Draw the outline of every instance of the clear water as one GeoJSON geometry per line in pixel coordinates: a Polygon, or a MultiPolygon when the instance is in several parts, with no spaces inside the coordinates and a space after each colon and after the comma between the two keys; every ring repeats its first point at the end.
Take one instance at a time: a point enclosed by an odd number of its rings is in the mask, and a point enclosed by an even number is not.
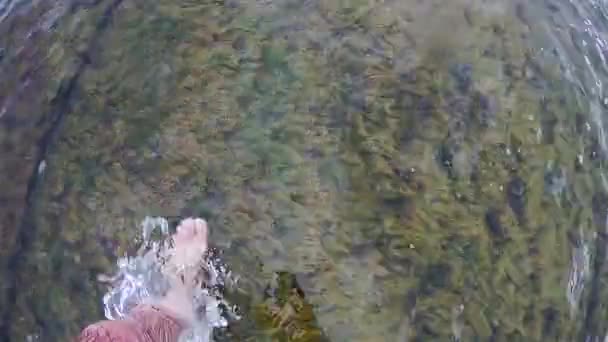
{"type": "MultiPolygon", "coordinates": [[[[223,253],[221,257],[241,277],[229,300],[242,310],[242,319],[214,331],[216,340],[295,341],[603,341],[607,334],[608,273],[607,78],[608,3],[604,1],[412,0],[206,1],[202,0],[10,1],[0,1],[0,281],[0,341],[32,339],[65,340],[105,314],[99,300],[109,290],[97,281],[98,275],[119,271],[109,317],[120,317],[133,302],[156,295],[163,288],[138,287],[136,273],[149,282],[155,277],[147,249],[139,250],[143,218],[203,216],[210,222],[211,240],[223,253]]],[[[218,317],[202,327],[224,325],[218,317]]]]}

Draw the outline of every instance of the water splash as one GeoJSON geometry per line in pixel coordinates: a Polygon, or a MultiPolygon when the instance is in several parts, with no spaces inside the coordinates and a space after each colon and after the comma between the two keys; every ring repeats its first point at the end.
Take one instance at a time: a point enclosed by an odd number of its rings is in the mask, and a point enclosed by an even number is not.
{"type": "MultiPolygon", "coordinates": [[[[165,275],[167,262],[170,258],[170,249],[173,243],[170,237],[168,220],[161,217],[146,217],[141,224],[141,232],[142,244],[135,256],[125,256],[117,261],[118,270],[114,276],[100,276],[99,280],[109,284],[108,292],[103,296],[104,312],[107,319],[116,320],[126,318],[132,308],[141,303],[152,302],[165,294],[169,287],[169,283],[165,275]]],[[[196,288],[192,299],[197,319],[192,328],[182,334],[179,341],[187,341],[206,342],[211,340],[211,335],[214,328],[225,328],[230,321],[240,319],[235,305],[231,305],[224,298],[224,292],[227,286],[234,286],[238,280],[222,261],[218,250],[210,248],[198,266],[206,272],[205,280],[201,286],[196,288]]]]}

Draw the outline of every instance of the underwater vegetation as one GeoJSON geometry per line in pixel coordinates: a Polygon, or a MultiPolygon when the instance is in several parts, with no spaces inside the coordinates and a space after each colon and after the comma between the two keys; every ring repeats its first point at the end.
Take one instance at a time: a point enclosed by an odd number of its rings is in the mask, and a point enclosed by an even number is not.
{"type": "MultiPolygon", "coordinates": [[[[38,334],[50,340],[65,340],[87,323],[102,318],[100,299],[105,289],[95,280],[98,273],[109,272],[116,258],[132,250],[138,222],[146,215],[177,217],[200,215],[209,219],[212,240],[241,279],[241,287],[233,294],[246,319],[218,332],[218,340],[319,341],[447,341],[513,341],[578,340],[586,336],[603,336],[607,328],[604,285],[607,194],[598,186],[605,157],[576,89],[561,78],[558,69],[535,51],[521,7],[499,1],[277,1],[122,1],[95,1],[87,6],[73,6],[36,43],[38,54],[18,62],[19,55],[3,37],[1,66],[36,66],[31,83],[43,100],[37,104],[2,90],[0,99],[14,99],[10,114],[0,117],[1,177],[10,190],[0,195],[2,279],[11,279],[0,297],[0,334],[19,341],[38,334]]],[[[0,81],[3,89],[19,88],[19,75],[0,81]]],[[[31,26],[13,26],[12,38],[31,26]]]]}

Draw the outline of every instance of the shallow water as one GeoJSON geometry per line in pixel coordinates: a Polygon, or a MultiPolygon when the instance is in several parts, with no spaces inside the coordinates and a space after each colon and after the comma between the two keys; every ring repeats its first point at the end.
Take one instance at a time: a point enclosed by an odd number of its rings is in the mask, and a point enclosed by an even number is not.
{"type": "Polygon", "coordinates": [[[241,280],[229,298],[242,309],[243,319],[215,332],[217,340],[246,341],[600,341],[606,338],[608,182],[604,167],[608,150],[606,114],[608,4],[602,1],[520,1],[493,0],[415,1],[310,0],[218,1],[188,0],[39,1],[0,1],[0,230],[0,341],[62,340],[77,333],[85,324],[104,317],[101,299],[106,288],[96,280],[99,273],[113,273],[117,257],[136,252],[137,224],[148,215],[169,217],[202,216],[210,221],[211,239],[241,280]]]}

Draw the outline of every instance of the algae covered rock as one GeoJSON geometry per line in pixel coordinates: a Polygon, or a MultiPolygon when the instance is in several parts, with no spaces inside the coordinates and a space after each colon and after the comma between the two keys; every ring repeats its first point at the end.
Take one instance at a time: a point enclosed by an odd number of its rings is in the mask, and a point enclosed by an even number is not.
{"type": "MultiPolygon", "coordinates": [[[[280,1],[265,5],[243,1],[158,1],[153,4],[125,0],[102,10],[114,9],[111,23],[96,40],[81,69],[61,128],[45,158],[45,179],[37,188],[32,220],[36,227],[17,279],[35,285],[16,294],[13,335],[23,339],[27,331],[40,331],[57,340],[76,333],[83,324],[100,317],[99,298],[104,289],[95,283],[95,274],[109,270],[115,257],[132,249],[138,221],[146,215],[178,216],[201,215],[209,219],[212,239],[247,285],[237,291],[246,319],[221,333],[247,340],[311,341],[450,340],[540,341],[549,339],[574,340],[590,331],[598,337],[606,327],[605,313],[596,303],[607,297],[600,281],[605,271],[605,193],[599,189],[603,156],[593,135],[587,132],[587,109],[576,100],[569,85],[531,52],[529,24],[521,25],[518,7],[496,1],[404,1],[280,1]]],[[[81,27],[78,20],[58,27],[81,27]]]]}
{"type": "Polygon", "coordinates": [[[261,324],[271,330],[278,340],[285,341],[327,341],[322,332],[315,321],[314,310],[310,304],[306,302],[304,292],[298,287],[296,277],[288,273],[282,272],[276,274],[276,276],[266,290],[268,298],[262,303],[257,305],[255,311],[261,324]]]}

